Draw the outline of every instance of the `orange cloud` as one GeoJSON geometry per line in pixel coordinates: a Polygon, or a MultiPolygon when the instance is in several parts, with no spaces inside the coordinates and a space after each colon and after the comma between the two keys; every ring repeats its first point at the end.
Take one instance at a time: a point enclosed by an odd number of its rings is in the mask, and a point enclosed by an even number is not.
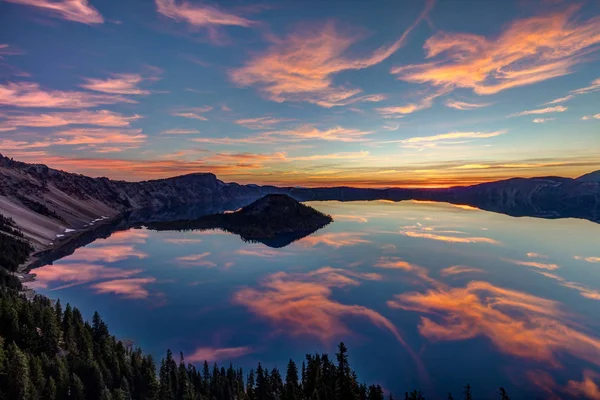
{"type": "Polygon", "coordinates": [[[596,382],[600,381],[600,374],[596,372],[586,369],[583,373],[583,381],[577,381],[569,380],[565,391],[571,395],[578,398],[585,398],[595,400],[600,400],[600,385],[596,382]]]}
{"type": "Polygon", "coordinates": [[[190,3],[184,0],[178,3],[176,0],[155,0],[158,12],[167,17],[179,21],[183,21],[193,26],[204,27],[223,25],[249,27],[255,22],[226,12],[210,6],[190,3]]]}
{"type": "Polygon", "coordinates": [[[321,244],[336,248],[358,245],[359,244],[370,243],[370,241],[362,238],[363,234],[359,232],[328,232],[330,233],[314,234],[301,239],[296,244],[306,247],[313,247],[321,244]]]}
{"type": "Polygon", "coordinates": [[[584,20],[574,19],[579,6],[571,6],[560,12],[527,18],[514,21],[496,38],[488,38],[476,34],[439,32],[428,39],[424,46],[427,59],[436,59],[425,63],[392,68],[391,73],[397,75],[400,80],[416,83],[426,83],[434,86],[452,89],[459,88],[468,88],[480,95],[489,95],[511,88],[532,84],[571,73],[573,65],[585,61],[584,56],[595,49],[594,46],[600,43],[600,16],[584,20]]]}
{"type": "Polygon", "coordinates": [[[65,112],[59,112],[40,114],[17,114],[4,116],[4,120],[0,122],[0,130],[13,130],[19,127],[57,127],[69,125],[92,125],[114,127],[127,127],[132,122],[142,118],[140,115],[125,116],[119,113],[106,110],[90,111],[81,110],[83,111],[65,112]]]}
{"type": "Polygon", "coordinates": [[[435,142],[444,141],[448,141],[460,139],[479,139],[495,137],[506,133],[506,131],[496,131],[494,132],[454,132],[443,134],[434,135],[432,136],[414,137],[406,139],[400,141],[401,143],[410,144],[418,144],[435,142]]]}
{"type": "Polygon", "coordinates": [[[26,5],[32,7],[36,7],[45,11],[47,11],[53,16],[67,20],[78,22],[90,25],[93,24],[100,24],[104,22],[102,15],[93,7],[90,5],[88,0],[5,0],[8,2],[26,5]]]}
{"type": "Polygon", "coordinates": [[[35,280],[26,285],[33,288],[48,288],[51,283],[56,282],[62,282],[62,286],[53,288],[53,290],[57,290],[68,287],[74,286],[105,279],[124,278],[139,274],[143,271],[139,269],[125,270],[96,264],[84,263],[63,263],[48,265],[35,270],[35,280]]]}
{"type": "Polygon", "coordinates": [[[120,279],[102,282],[92,285],[96,292],[101,294],[106,293],[113,293],[117,295],[121,295],[126,298],[135,299],[146,299],[149,295],[149,291],[144,286],[148,284],[156,282],[156,278],[132,278],[130,279],[120,279]]]}
{"type": "Polygon", "coordinates": [[[37,83],[21,82],[15,83],[9,82],[5,84],[0,84],[0,105],[13,107],[36,108],[88,108],[106,104],[125,103],[135,103],[135,101],[119,95],[96,94],[74,91],[44,90],[37,83]]]}
{"type": "Polygon", "coordinates": [[[472,110],[481,108],[486,107],[491,105],[491,103],[475,103],[459,101],[458,100],[448,99],[445,103],[446,106],[452,108],[459,110],[472,110]]]}
{"type": "Polygon", "coordinates": [[[441,235],[437,233],[430,233],[425,229],[419,230],[415,230],[408,228],[410,229],[401,230],[399,233],[406,236],[414,238],[421,238],[452,243],[485,243],[497,245],[502,244],[494,239],[483,237],[452,236],[446,235],[441,235]]]}
{"type": "Polygon", "coordinates": [[[89,90],[105,93],[125,95],[147,95],[152,93],[148,90],[141,89],[137,86],[145,80],[140,74],[112,74],[112,78],[103,79],[89,78],[85,78],[86,83],[79,86],[89,90]]]}
{"type": "Polygon", "coordinates": [[[554,113],[567,111],[568,108],[563,106],[555,106],[553,107],[548,107],[540,109],[529,110],[509,115],[511,117],[517,116],[534,115],[541,114],[554,113]]]}
{"type": "Polygon", "coordinates": [[[405,114],[409,114],[426,109],[432,107],[434,100],[439,97],[448,93],[448,89],[438,90],[438,91],[431,94],[426,95],[416,102],[406,104],[402,106],[394,106],[378,108],[374,109],[385,118],[403,118],[405,114]]]}
{"type": "Polygon", "coordinates": [[[559,267],[557,264],[545,263],[530,261],[523,261],[503,258],[504,261],[511,263],[516,265],[527,266],[539,269],[552,270],[558,269],[559,267]]]}
{"type": "Polygon", "coordinates": [[[449,288],[440,286],[423,293],[416,292],[400,294],[388,302],[389,307],[435,315],[436,321],[422,316],[418,331],[429,339],[434,341],[470,339],[479,336],[485,336],[501,351],[507,354],[548,363],[555,367],[560,366],[557,356],[562,352],[600,366],[600,340],[576,329],[580,325],[570,323],[556,302],[509,289],[504,289],[483,281],[473,281],[463,288],[449,288]]]}
{"type": "Polygon", "coordinates": [[[441,270],[440,273],[443,276],[448,276],[474,272],[479,273],[483,273],[484,271],[478,268],[475,268],[458,265],[448,267],[441,270]]]}
{"type": "Polygon", "coordinates": [[[427,14],[434,2],[428,1],[425,10],[397,41],[388,46],[381,47],[365,58],[348,58],[344,55],[353,44],[360,38],[356,35],[352,36],[341,33],[333,22],[319,26],[302,27],[284,38],[271,37],[272,45],[263,53],[255,56],[242,67],[231,71],[231,77],[234,82],[242,86],[257,85],[267,98],[276,102],[293,101],[309,102],[328,108],[360,102],[371,102],[383,100],[382,95],[360,95],[361,89],[335,85],[332,80],[335,74],[348,70],[357,70],[367,68],[384,61],[404,45],[408,35],[427,14]]]}

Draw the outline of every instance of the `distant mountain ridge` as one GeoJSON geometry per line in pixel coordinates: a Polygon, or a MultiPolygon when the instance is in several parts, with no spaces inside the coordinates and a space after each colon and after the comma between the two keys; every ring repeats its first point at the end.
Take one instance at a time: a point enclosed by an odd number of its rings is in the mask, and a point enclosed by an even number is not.
{"type": "Polygon", "coordinates": [[[464,187],[437,189],[406,189],[402,188],[372,189],[345,187],[313,188],[281,187],[225,183],[210,173],[200,173],[139,182],[118,181],[105,178],[93,178],[82,175],[56,170],[40,164],[28,164],[0,156],[0,213],[12,218],[37,250],[45,249],[56,241],[62,241],[66,229],[86,230],[102,221],[127,211],[151,208],[171,209],[230,203],[244,205],[267,194],[286,194],[300,201],[321,200],[355,201],[384,199],[393,201],[410,200],[428,200],[470,205],[484,209],[516,216],[532,216],[548,218],[571,217],[600,222],[600,170],[575,179],[558,177],[516,178],[464,187]]]}

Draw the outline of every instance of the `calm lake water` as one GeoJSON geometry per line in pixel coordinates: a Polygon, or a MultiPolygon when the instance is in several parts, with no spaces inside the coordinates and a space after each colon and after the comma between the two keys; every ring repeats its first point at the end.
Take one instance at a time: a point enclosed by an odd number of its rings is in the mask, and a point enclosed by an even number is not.
{"type": "Polygon", "coordinates": [[[366,383],[378,383],[398,397],[414,387],[423,390],[428,399],[441,397],[451,390],[456,398],[468,381],[479,398],[495,398],[499,385],[507,388],[512,399],[530,398],[531,392],[548,399],[550,392],[583,390],[600,371],[600,225],[585,220],[518,218],[443,203],[378,201],[374,202],[318,202],[306,203],[334,217],[335,223],[280,250],[242,241],[239,237],[218,231],[158,232],[140,229],[119,232],[77,250],[74,254],[35,271],[38,279],[29,286],[44,294],[76,305],[89,320],[97,309],[118,339],[130,339],[160,360],[167,348],[183,352],[188,362],[200,363],[205,359],[248,367],[261,363],[284,370],[290,356],[300,363],[306,353],[327,352],[332,355],[339,340],[349,345],[351,364],[366,383]]]}

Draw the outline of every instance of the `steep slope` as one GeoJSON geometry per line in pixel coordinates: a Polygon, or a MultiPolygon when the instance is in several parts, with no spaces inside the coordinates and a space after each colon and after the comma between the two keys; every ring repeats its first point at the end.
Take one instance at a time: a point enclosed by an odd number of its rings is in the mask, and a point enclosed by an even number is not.
{"type": "Polygon", "coordinates": [[[584,175],[576,179],[579,181],[582,182],[600,182],[600,170],[599,170],[584,175]]]}

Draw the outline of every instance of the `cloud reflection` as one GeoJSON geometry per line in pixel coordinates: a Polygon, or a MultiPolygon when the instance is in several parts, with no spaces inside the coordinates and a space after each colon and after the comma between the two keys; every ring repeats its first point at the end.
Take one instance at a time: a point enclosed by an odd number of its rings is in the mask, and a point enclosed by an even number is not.
{"type": "Polygon", "coordinates": [[[464,234],[463,232],[452,230],[438,230],[434,227],[423,227],[419,225],[414,226],[406,226],[398,232],[407,237],[427,239],[452,243],[485,243],[497,245],[500,245],[501,243],[493,239],[485,237],[481,237],[459,236],[464,234]]]}
{"type": "Polygon", "coordinates": [[[259,288],[245,288],[234,294],[233,301],[248,308],[251,312],[269,321],[281,330],[295,336],[310,336],[329,342],[352,333],[344,320],[348,317],[360,317],[368,320],[379,328],[389,332],[403,345],[420,366],[419,360],[405,342],[398,329],[386,318],[376,311],[364,306],[342,304],[332,299],[332,288],[340,288],[360,285],[360,279],[378,279],[379,275],[367,274],[359,274],[329,267],[325,267],[312,272],[292,274],[284,272],[280,272],[269,275],[261,284],[259,288]]]}
{"type": "Polygon", "coordinates": [[[48,265],[35,270],[36,277],[35,281],[27,283],[27,286],[33,288],[47,288],[55,282],[64,284],[51,290],[57,290],[105,279],[125,278],[142,273],[141,269],[124,270],[119,268],[107,267],[98,264],[80,263],[58,264],[48,265]]]}
{"type": "Polygon", "coordinates": [[[474,281],[461,288],[451,288],[439,286],[424,293],[411,292],[397,295],[387,303],[392,308],[421,312],[434,315],[434,319],[422,316],[418,331],[430,340],[439,341],[470,339],[479,336],[485,336],[502,352],[515,356],[546,362],[557,368],[561,365],[557,357],[562,352],[600,366],[600,340],[577,329],[578,325],[569,321],[568,316],[561,310],[557,302],[520,292],[495,286],[490,283],[481,281],[474,281]]]}
{"type": "Polygon", "coordinates": [[[186,356],[185,359],[190,362],[200,362],[207,361],[212,362],[235,359],[254,352],[253,348],[246,346],[242,347],[221,348],[209,347],[204,347],[198,348],[191,354],[186,356]]]}
{"type": "Polygon", "coordinates": [[[297,244],[306,247],[314,247],[321,244],[336,248],[361,244],[370,243],[370,241],[362,238],[363,234],[359,232],[328,232],[330,233],[317,234],[308,236],[298,241],[297,244]]]}
{"type": "Polygon", "coordinates": [[[89,247],[83,247],[78,249],[71,255],[65,258],[64,260],[73,261],[83,261],[90,262],[103,261],[109,263],[120,261],[129,258],[135,257],[139,259],[143,259],[149,256],[145,253],[135,250],[133,246],[129,245],[107,245],[109,246],[89,247]]]}
{"type": "Polygon", "coordinates": [[[479,273],[483,273],[484,271],[478,268],[467,267],[467,266],[456,265],[454,266],[448,267],[441,270],[440,273],[443,276],[450,276],[455,275],[475,272],[479,273]]]}
{"type": "Polygon", "coordinates": [[[123,296],[123,297],[133,299],[146,299],[150,294],[148,290],[144,286],[150,283],[156,282],[156,278],[131,278],[129,279],[120,279],[101,282],[92,285],[92,288],[96,289],[96,292],[100,294],[105,293],[112,293],[123,296]]]}

